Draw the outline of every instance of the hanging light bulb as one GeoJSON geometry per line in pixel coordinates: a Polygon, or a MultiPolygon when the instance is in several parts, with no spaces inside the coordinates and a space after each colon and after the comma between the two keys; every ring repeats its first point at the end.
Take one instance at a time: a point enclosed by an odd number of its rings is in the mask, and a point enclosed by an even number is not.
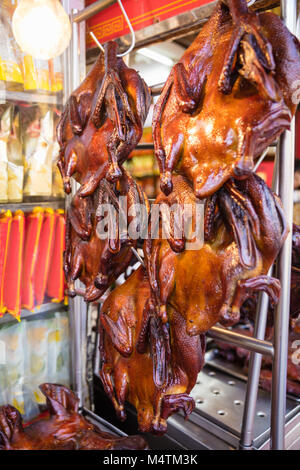
{"type": "Polygon", "coordinates": [[[48,60],[61,54],[68,46],[71,36],[71,28],[70,21],[59,0],[21,0],[14,13],[12,21],[13,34],[22,51],[38,59],[48,60]]]}

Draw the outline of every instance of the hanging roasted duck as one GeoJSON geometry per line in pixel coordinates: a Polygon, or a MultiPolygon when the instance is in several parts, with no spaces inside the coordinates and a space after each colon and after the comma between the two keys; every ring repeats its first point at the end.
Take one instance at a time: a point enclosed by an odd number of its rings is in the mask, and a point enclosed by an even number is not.
{"type": "Polygon", "coordinates": [[[138,215],[135,210],[135,205],[139,204],[147,207],[147,199],[140,187],[136,184],[130,175],[122,168],[122,176],[117,184],[110,184],[103,179],[98,188],[92,195],[82,198],[76,193],[67,212],[66,239],[66,248],[64,258],[64,268],[68,289],[68,295],[73,296],[78,294],[83,296],[86,301],[95,301],[100,298],[112,282],[116,280],[120,274],[126,270],[133,256],[132,247],[136,247],[137,239],[131,239],[127,231],[127,224],[130,225],[138,215]],[[82,293],[75,289],[75,282],[77,278],[87,287],[82,293]],[[112,234],[104,231],[105,227],[100,221],[105,217],[107,218],[108,230],[112,230],[112,234]],[[105,203],[107,207],[107,213],[99,214],[99,209],[103,208],[105,203]],[[126,208],[121,206],[119,197],[126,201],[126,208]],[[122,226],[126,229],[121,234],[122,226]],[[123,225],[118,225],[123,221],[123,225]]]}
{"type": "Polygon", "coordinates": [[[154,109],[153,122],[153,131],[155,150],[161,174],[161,189],[167,195],[172,191],[172,172],[175,171],[191,181],[197,197],[204,198],[211,195],[232,177],[240,179],[248,177],[253,168],[253,161],[289,126],[297,105],[296,87],[300,76],[300,48],[298,39],[289,32],[278,16],[269,12],[258,14],[248,9],[246,0],[220,0],[214,12],[195,40],[186,51],[180,61],[173,68],[154,109]]]}
{"type": "Polygon", "coordinates": [[[79,404],[79,400],[75,394],[69,389],[61,385],[44,383],[39,387],[45,396],[50,417],[39,419],[27,427],[23,427],[22,418],[18,410],[10,405],[0,407],[0,450],[139,450],[148,449],[147,444],[141,436],[117,437],[102,431],[78,413],[79,404]]]}
{"type": "Polygon", "coordinates": [[[100,376],[106,393],[112,402],[120,419],[126,419],[126,413],[124,407],[126,401],[130,402],[137,410],[137,417],[140,431],[162,434],[167,430],[167,417],[181,409],[188,416],[194,409],[194,400],[188,394],[194,386],[198,375],[203,365],[205,346],[205,339],[204,335],[190,337],[186,332],[184,317],[173,309],[169,309],[169,328],[160,325],[155,313],[148,304],[151,298],[151,290],[147,274],[144,268],[140,267],[124,283],[113,290],[105,301],[101,310],[100,319],[100,349],[101,365],[100,376]],[[163,369],[162,375],[166,377],[166,381],[158,387],[159,377],[154,376],[155,372],[159,375],[159,367],[163,369]],[[156,370],[153,365],[154,360],[158,365],[156,370]],[[165,345],[170,339],[169,348],[165,345]]]}
{"type": "Polygon", "coordinates": [[[117,44],[109,41],[105,46],[105,53],[101,54],[82,84],[70,96],[57,129],[57,135],[60,146],[60,159],[58,163],[63,179],[66,193],[70,193],[71,189],[70,178],[73,177],[81,185],[73,198],[67,214],[66,246],[64,267],[70,295],[82,294],[87,301],[97,300],[109,286],[127,267],[132,257],[131,248],[136,242],[119,233],[119,225],[117,220],[113,220],[117,233],[102,239],[97,231],[100,221],[97,212],[104,204],[111,204],[117,211],[119,219],[121,212],[118,200],[119,196],[126,198],[128,211],[124,215],[129,222],[135,216],[128,214],[135,204],[145,204],[143,192],[121,166],[141,138],[144,123],[150,104],[150,91],[136,71],[127,67],[121,58],[117,58],[117,44]],[[85,291],[75,290],[74,281],[79,278],[86,287],[85,291]]]}
{"type": "Polygon", "coordinates": [[[71,193],[70,179],[71,175],[81,186],[77,194],[83,197],[91,195],[103,178],[110,182],[116,182],[122,175],[120,167],[128,157],[130,153],[136,146],[142,135],[143,125],[150,106],[150,90],[135,70],[127,67],[122,59],[117,57],[118,47],[116,43],[111,41],[105,44],[105,53],[101,54],[88,74],[81,84],[71,95],[66,105],[57,128],[57,136],[60,147],[60,156],[58,164],[63,180],[66,193],[71,193]]]}
{"type": "MultiPolygon", "coordinates": [[[[177,253],[172,249],[173,243],[172,237],[145,240],[145,249],[147,268],[158,315],[164,323],[168,321],[168,305],[185,317],[187,334],[192,335],[203,334],[218,322],[226,326],[236,323],[240,316],[240,308],[247,298],[257,291],[264,291],[269,295],[273,303],[277,303],[280,293],[280,284],[278,280],[267,276],[267,272],[277,256],[288,233],[288,229],[279,199],[257,175],[253,174],[245,180],[230,180],[207,202],[203,221],[205,237],[202,248],[194,250],[187,250],[177,253]]],[[[173,176],[173,192],[168,196],[159,195],[157,203],[171,206],[177,198],[179,204],[197,205],[197,199],[189,182],[181,176],[173,176]]]]}

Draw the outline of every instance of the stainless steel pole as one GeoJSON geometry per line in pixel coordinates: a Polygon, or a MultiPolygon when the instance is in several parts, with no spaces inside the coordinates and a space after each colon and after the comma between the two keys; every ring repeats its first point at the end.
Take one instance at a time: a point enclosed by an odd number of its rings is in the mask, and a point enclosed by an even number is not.
{"type": "MultiPolygon", "coordinates": [[[[274,329],[274,348],[275,352],[272,371],[271,416],[271,449],[276,450],[283,450],[285,446],[285,431],[286,397],[287,369],[290,297],[291,265],[292,243],[293,203],[293,184],[295,149],[295,120],[293,120],[290,131],[285,132],[280,140],[280,153],[279,170],[280,174],[279,183],[279,192],[283,205],[285,214],[290,227],[290,233],[279,256],[278,267],[278,273],[282,288],[280,300],[276,311],[274,329]]],[[[281,0],[282,16],[285,23],[289,30],[295,34],[296,30],[297,8],[297,0],[281,0]]]]}
{"type": "MultiPolygon", "coordinates": [[[[82,359],[84,352],[86,331],[85,324],[87,307],[82,298],[78,297],[69,300],[70,323],[71,331],[72,353],[72,378],[73,388],[80,400],[80,406],[84,404],[86,394],[83,387],[85,374],[85,363],[82,359]]],[[[73,22],[73,17],[83,5],[83,0],[69,0],[65,2],[64,7],[71,17],[72,29],[72,39],[64,64],[67,68],[68,75],[66,83],[67,87],[65,94],[67,99],[72,91],[80,84],[81,78],[81,71],[82,67],[81,54],[84,44],[80,44],[84,41],[84,25],[79,25],[73,22]]],[[[72,179],[72,194],[74,194],[78,188],[76,181],[72,179]]],[[[68,208],[72,197],[68,195],[66,204],[68,208]]],[[[80,283],[76,281],[76,287],[80,288],[80,283]]]]}
{"type": "MultiPolygon", "coordinates": [[[[250,450],[254,447],[252,446],[253,436],[253,429],[255,417],[257,398],[262,357],[261,354],[252,352],[250,356],[247,389],[245,399],[240,445],[240,449],[245,450],[250,450]]],[[[267,293],[262,293],[259,298],[256,313],[256,318],[254,332],[254,337],[264,341],[266,328],[268,311],[269,299],[267,293]]],[[[273,274],[271,269],[269,275],[273,274]]]]}
{"type": "Polygon", "coordinates": [[[260,340],[241,334],[235,332],[224,328],[215,326],[210,329],[207,334],[209,337],[220,340],[225,342],[243,347],[248,350],[256,352],[273,357],[274,353],[274,349],[272,343],[260,340]]]}
{"type": "Polygon", "coordinates": [[[78,23],[85,21],[94,15],[115,3],[116,3],[116,0],[99,0],[80,11],[75,13],[72,18],[72,21],[78,23]]]}
{"type": "MultiPolygon", "coordinates": [[[[240,450],[249,450],[253,449],[253,430],[255,418],[256,407],[260,373],[261,369],[262,355],[258,353],[252,352],[250,355],[248,375],[248,379],[243,416],[240,446],[240,450]]],[[[254,332],[254,337],[261,340],[265,340],[269,302],[269,298],[266,293],[260,293],[256,313],[254,332]]],[[[278,192],[279,174],[279,147],[277,146],[272,185],[273,191],[278,192]]],[[[273,271],[273,265],[267,274],[272,277],[273,271]]]]}

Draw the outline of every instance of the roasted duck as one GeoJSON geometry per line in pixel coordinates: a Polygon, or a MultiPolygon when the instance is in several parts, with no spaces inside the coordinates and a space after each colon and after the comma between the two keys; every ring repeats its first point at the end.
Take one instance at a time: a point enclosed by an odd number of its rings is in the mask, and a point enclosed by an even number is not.
{"type": "Polygon", "coordinates": [[[73,296],[79,294],[83,295],[86,301],[94,301],[101,297],[110,285],[121,273],[125,271],[133,255],[130,247],[136,246],[137,240],[130,239],[127,233],[120,233],[119,221],[121,214],[126,221],[125,228],[135,217],[134,204],[148,205],[143,192],[126,171],[122,168],[122,175],[118,184],[111,185],[105,179],[100,183],[99,187],[92,195],[82,198],[76,193],[67,212],[66,245],[64,267],[68,288],[68,295],[73,296]],[[107,216],[111,229],[115,228],[115,232],[111,236],[106,232],[99,230],[100,224],[105,214],[99,215],[99,209],[109,202],[112,206],[114,213],[109,212],[107,216]],[[87,287],[83,293],[76,290],[74,283],[77,278],[87,287]],[[126,200],[126,214],[119,204],[119,195],[126,200]]]}
{"type": "Polygon", "coordinates": [[[161,189],[167,195],[172,191],[172,170],[184,176],[192,182],[196,196],[202,198],[210,196],[232,177],[240,179],[248,177],[253,168],[253,160],[289,126],[298,103],[295,93],[295,85],[300,75],[299,41],[287,29],[278,16],[268,12],[257,14],[248,9],[246,0],[220,0],[213,14],[181,59],[173,68],[155,107],[153,118],[153,130],[155,149],[161,175],[161,189]]]}
{"type": "Polygon", "coordinates": [[[139,429],[143,432],[152,432],[156,434],[163,434],[167,428],[166,420],[173,413],[181,409],[188,415],[194,409],[194,400],[188,395],[196,382],[197,375],[201,369],[203,364],[205,345],[205,335],[190,337],[186,332],[184,318],[173,309],[169,309],[169,333],[166,327],[160,324],[149,304],[151,290],[147,274],[142,266],[129,277],[125,283],[115,289],[104,302],[100,316],[100,341],[101,367],[100,374],[103,385],[115,408],[120,419],[126,419],[126,414],[124,408],[125,401],[129,402],[137,408],[139,429]],[[165,383],[158,387],[156,383],[160,377],[154,377],[155,369],[152,364],[154,360],[164,369],[163,373],[167,378],[165,383]],[[170,334],[170,348],[165,346],[170,334]]]}
{"type": "MultiPolygon", "coordinates": [[[[167,305],[171,306],[185,318],[188,335],[197,335],[205,332],[218,322],[228,326],[239,322],[240,308],[246,299],[256,291],[266,291],[274,304],[277,302],[280,294],[280,284],[278,280],[267,276],[267,272],[279,253],[288,232],[280,201],[257,175],[253,174],[245,180],[230,180],[208,204],[204,218],[206,238],[201,248],[196,250],[186,250],[178,254],[171,249],[174,240],[160,238],[153,240],[148,239],[145,243],[145,252],[151,287],[158,314],[164,322],[168,322],[167,305]]],[[[179,204],[196,204],[196,198],[190,183],[181,176],[173,176],[173,192],[168,196],[158,196],[157,203],[171,205],[177,197],[179,204]]]]}
{"type": "Polygon", "coordinates": [[[94,192],[102,178],[115,183],[122,175],[120,167],[128,157],[130,153],[136,146],[142,135],[144,121],[147,115],[150,104],[150,93],[148,87],[135,70],[127,67],[121,58],[117,58],[117,44],[109,41],[105,46],[105,53],[101,54],[88,74],[81,84],[71,95],[67,103],[57,128],[57,136],[60,147],[60,158],[58,164],[64,183],[65,191],[71,193],[70,179],[72,175],[77,182],[81,184],[78,195],[87,196],[94,192]]]}
{"type": "Polygon", "coordinates": [[[50,414],[48,418],[38,420],[26,427],[23,426],[21,416],[17,409],[9,405],[0,407],[0,449],[5,450],[88,450],[146,449],[147,445],[143,438],[139,436],[124,437],[120,438],[105,432],[103,432],[78,413],[79,400],[71,390],[63,386],[54,384],[43,384],[39,387],[46,397],[47,405],[50,414]]]}

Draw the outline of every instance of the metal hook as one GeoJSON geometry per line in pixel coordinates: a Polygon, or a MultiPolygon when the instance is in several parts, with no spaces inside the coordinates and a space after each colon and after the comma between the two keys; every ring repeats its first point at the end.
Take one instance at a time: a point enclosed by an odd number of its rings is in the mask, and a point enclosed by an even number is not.
{"type": "Polygon", "coordinates": [[[248,3],[247,7],[248,6],[249,7],[253,5],[254,4],[256,0],[248,0],[247,4],[248,3]]]}
{"type": "MultiPolygon", "coordinates": [[[[132,37],[132,41],[130,46],[127,51],[123,52],[124,53],[117,54],[117,57],[123,57],[128,54],[132,51],[135,45],[135,33],[132,26],[130,21],[121,1],[122,0],[117,0],[117,1],[124,16],[131,33],[132,37]]],[[[104,49],[102,45],[98,40],[93,32],[90,32],[90,34],[93,39],[102,52],[104,52],[104,49]]]]}

